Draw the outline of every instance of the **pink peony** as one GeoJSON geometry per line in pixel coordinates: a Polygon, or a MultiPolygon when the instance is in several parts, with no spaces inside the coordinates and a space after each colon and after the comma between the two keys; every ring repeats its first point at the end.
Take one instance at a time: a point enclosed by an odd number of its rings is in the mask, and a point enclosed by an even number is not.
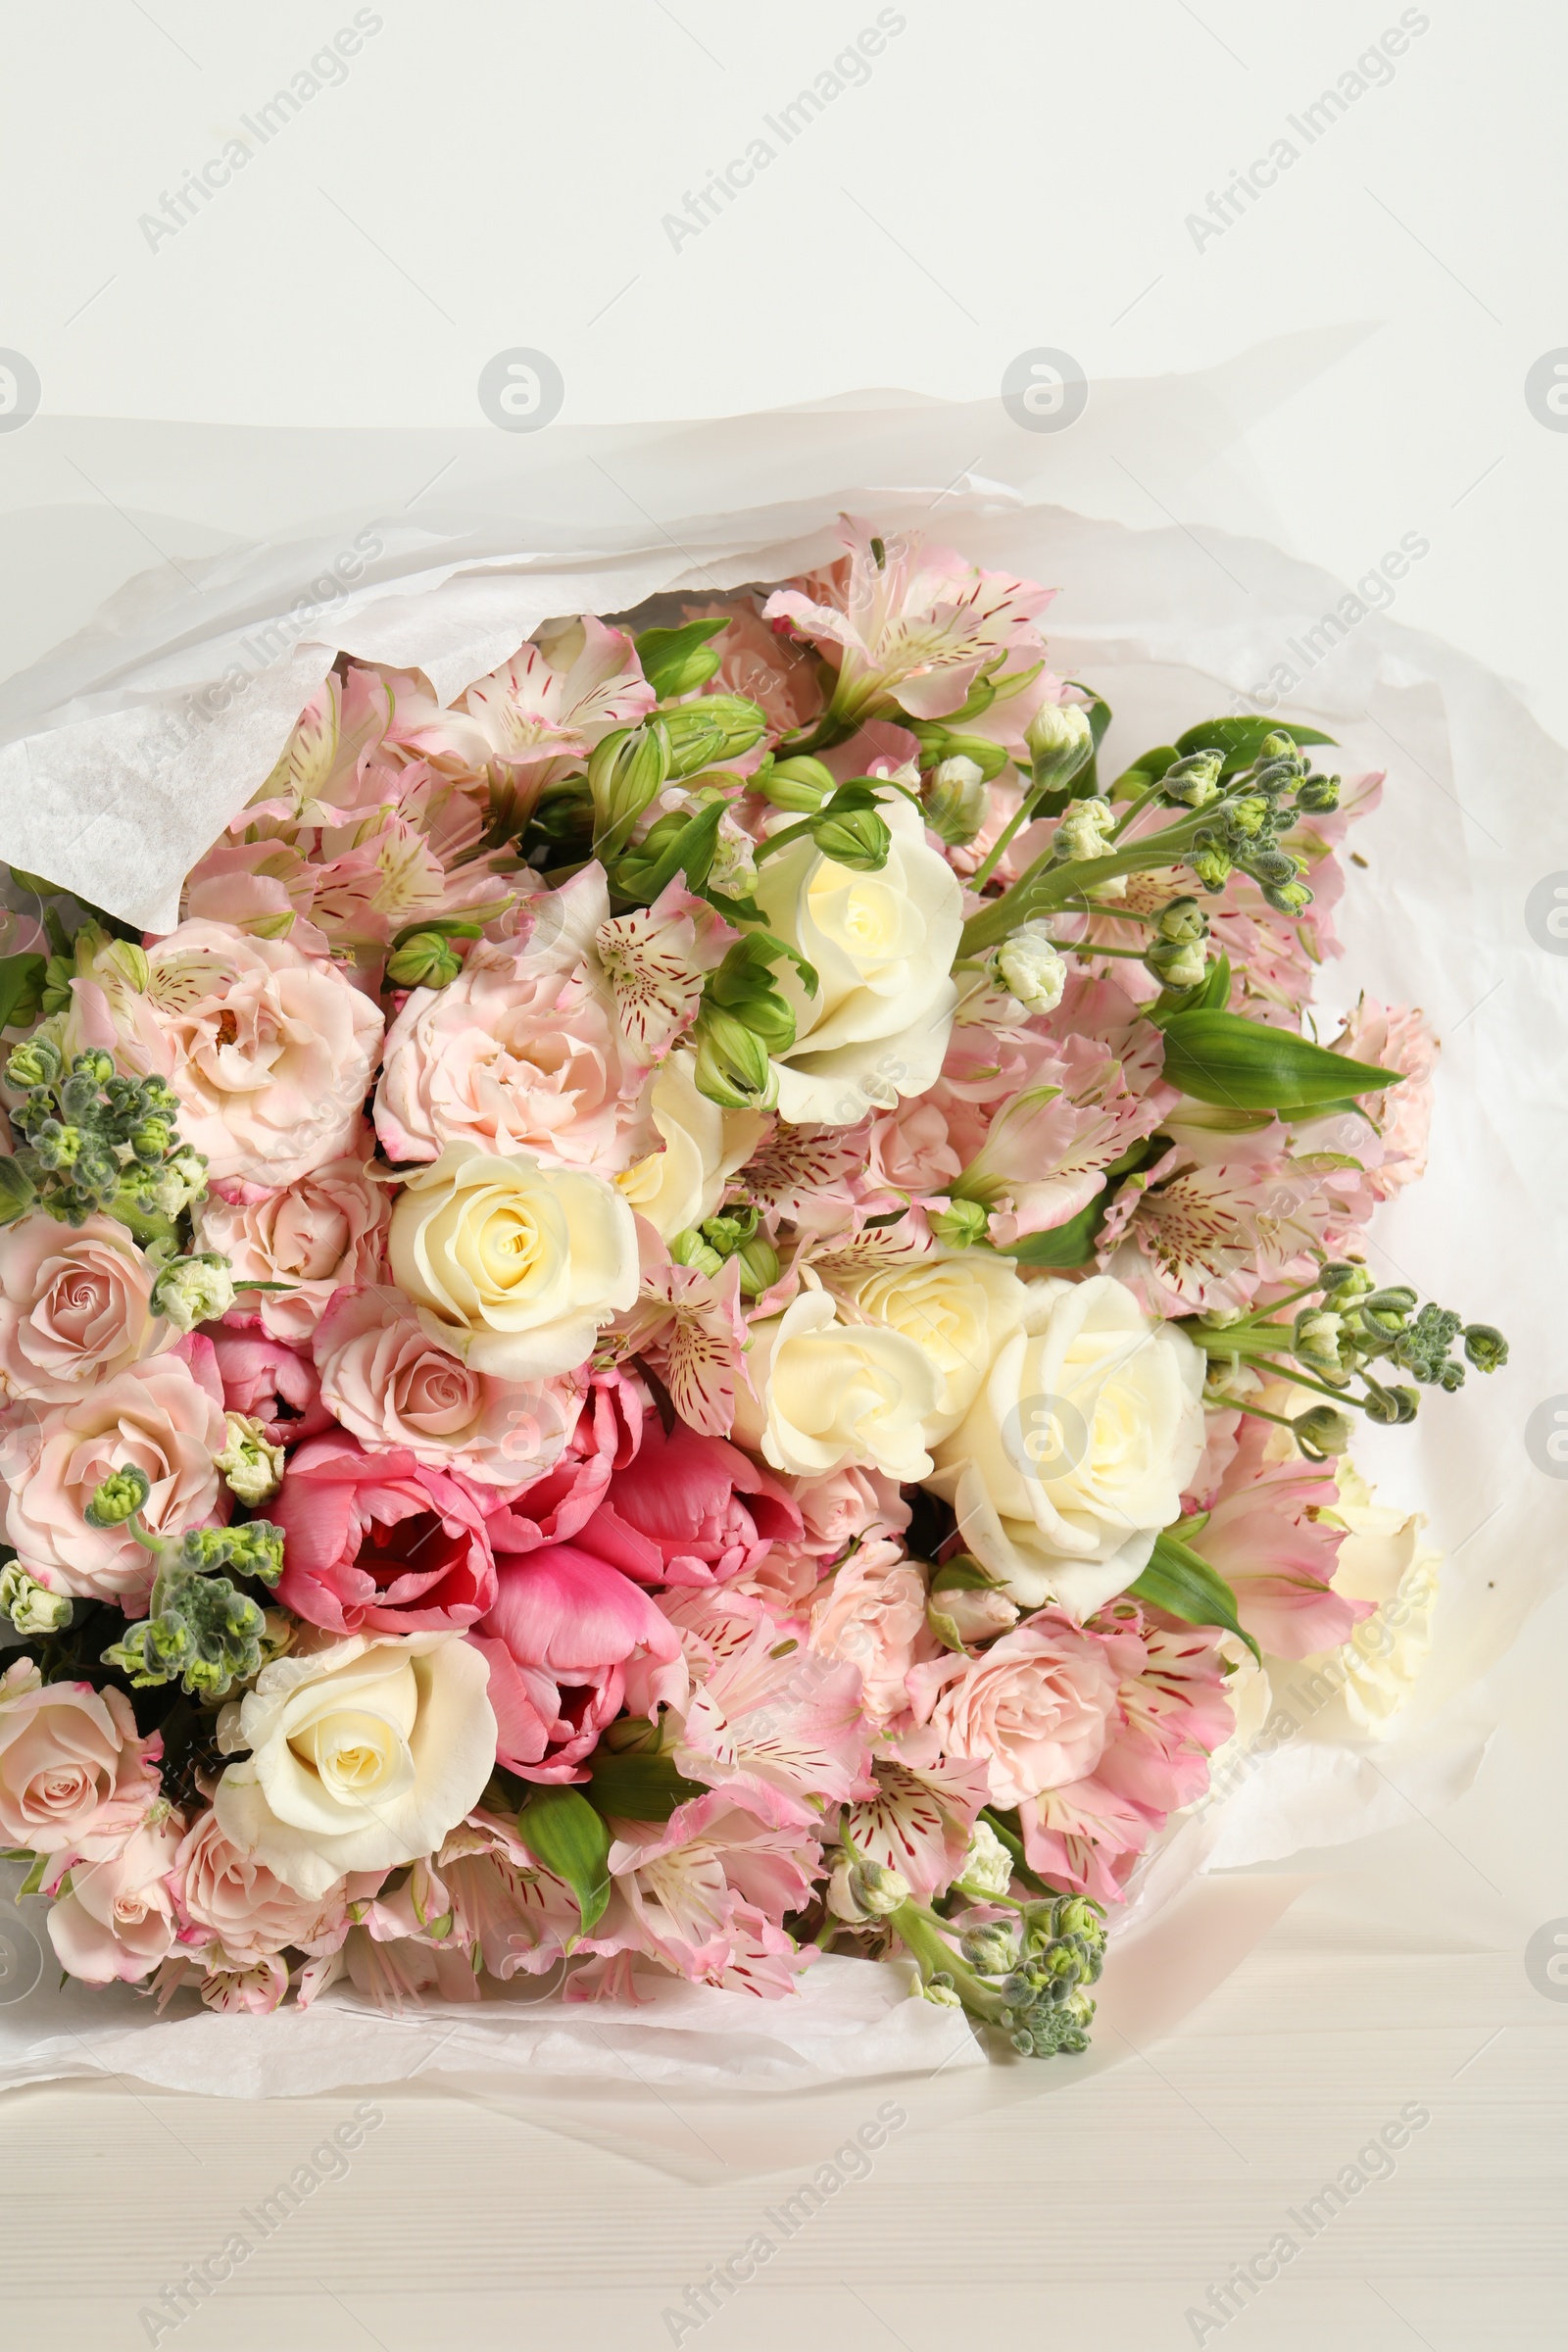
{"type": "Polygon", "coordinates": [[[293,1453],[269,1517],[284,1531],[284,1566],[276,1596],[303,1619],[338,1634],[399,1634],[466,1628],[483,1616],[495,1600],[495,1568],[480,1504],[467,1485],[419,1463],[406,1447],[368,1454],[351,1436],[335,1433],[310,1439],[293,1453]]]}
{"type": "Polygon", "coordinates": [[[1122,1670],[1136,1671],[1143,1653],[1135,1638],[1099,1635],[1049,1607],[1036,1613],[976,1657],[951,1654],[914,1669],[908,1681],[917,1720],[933,1725],[946,1757],[985,1761],[992,1802],[1014,1807],[1044,1789],[1085,1779],[1101,1760],[1115,1717],[1122,1670]]]}
{"type": "Polygon", "coordinates": [[[313,1343],[324,1403],[339,1423],[369,1449],[404,1448],[425,1466],[457,1470],[485,1485],[513,1489],[536,1480],[558,1460],[580,1411],[580,1396],[565,1383],[520,1383],[479,1374],[427,1336],[409,1300],[392,1288],[340,1290],[321,1318],[313,1343]]]}
{"type": "Polygon", "coordinates": [[[740,695],[756,703],[765,712],[770,733],[780,736],[803,727],[821,713],[822,698],[813,662],[790,642],[789,635],[763,621],[752,601],[745,596],[682,607],[683,619],[724,617],[729,625],[710,642],[710,651],[718,655],[720,666],[707,688],[709,692],[740,695]]]}
{"type": "Polygon", "coordinates": [[[180,1132],[186,1144],[206,1154],[212,1180],[238,1178],[269,1186],[283,1186],[351,1152],[381,1043],[383,1015],[335,966],[280,939],[256,939],[218,922],[191,919],[149,948],[150,985],[136,1011],[154,1022],[158,1048],[143,1053],[144,1066],[162,1068],[181,1100],[180,1132]]]}
{"type": "Polygon", "coordinates": [[[374,1891],[377,1876],[367,1873],[343,1882],[323,1898],[301,1896],[248,1851],[232,1842],[219,1827],[214,1811],[204,1811],[179,1844],[172,1874],[176,1904],[183,1921],[182,1941],[220,1944],[223,1958],[243,1973],[287,1947],[326,1948],[346,1931],[349,1892],[363,1897],[374,1891]]]}
{"type": "Polygon", "coordinates": [[[859,1545],[815,1597],[810,1613],[810,1648],[821,1657],[855,1665],[859,1670],[865,1708],[878,1723],[885,1723],[908,1709],[906,1678],[918,1656],[927,1655],[937,1646],[926,1626],[927,1584],[919,1566],[906,1558],[899,1544],[879,1540],[859,1545]]]}
{"type": "Polygon", "coordinates": [[[0,1833],[9,1843],[39,1853],[54,1853],[86,1839],[125,1834],[139,1822],[160,1791],[155,1760],[161,1752],[162,1735],[139,1737],[128,1697],[113,1686],[97,1692],[87,1682],[46,1683],[31,1659],[19,1659],[0,1678],[0,1833]]]}
{"type": "Polygon", "coordinates": [[[76,1852],[71,1856],[69,1885],[48,1911],[46,1926],[58,1959],[68,1973],[87,1983],[141,1982],[165,1959],[174,1944],[177,1925],[170,1874],[182,1837],[179,1816],[173,1813],[155,1825],[149,1822],[102,1854],[76,1852]]]}
{"type": "Polygon", "coordinates": [[[93,1215],[74,1228],[37,1211],[0,1232],[0,1395],[53,1402],[68,1401],[127,1368],[141,1357],[172,1343],[175,1334],[150,1311],[153,1270],[127,1229],[111,1216],[93,1215]]]}
{"type": "Polygon", "coordinates": [[[231,1179],[214,1188],[196,1213],[200,1246],[228,1257],[236,1280],[292,1285],[283,1291],[241,1291],[235,1317],[258,1324],[271,1338],[307,1345],[334,1290],[374,1281],[381,1264],[389,1210],[389,1188],[369,1175],[364,1153],[326,1162],[293,1184],[270,1191],[231,1179]]]}
{"type": "Polygon", "coordinates": [[[147,1548],[123,1528],[93,1529],[83,1516],[97,1487],[113,1470],[139,1466],[152,1484],[141,1517],[150,1530],[168,1536],[209,1522],[227,1501],[213,1462],[227,1443],[221,1388],[211,1343],[197,1334],[171,1350],[100,1384],[74,1404],[52,1407],[29,1430],[11,1433],[6,1533],[23,1566],[53,1591],[119,1602],[132,1612],[151,1590],[154,1560],[147,1548]]]}
{"type": "Polygon", "coordinates": [[[319,1376],[310,1358],[282,1341],[216,1327],[210,1336],[222,1388],[225,1410],[259,1418],[270,1444],[291,1446],[331,1426],[331,1415],[321,1399],[319,1376]]]}
{"type": "Polygon", "coordinates": [[[432,1161],[448,1144],[465,1141],[493,1153],[531,1152],[549,1164],[618,1173],[662,1146],[647,1101],[648,1066],[628,1053],[618,1026],[613,993],[591,953],[592,935],[609,915],[609,897],[597,866],[553,897],[549,925],[541,924],[525,944],[477,942],[458,978],[442,990],[416,989],[390,1030],[375,1105],[376,1126],[388,1154],[396,1161],[432,1161]]]}
{"type": "Polygon", "coordinates": [[[659,1581],[674,1585],[702,1585],[725,1581],[753,1566],[773,1544],[792,1541],[802,1534],[801,1513],[780,1481],[724,1439],[697,1434],[677,1421],[667,1437],[657,1415],[648,1417],[637,1455],[615,1476],[606,1509],[658,1546],[661,1562],[659,1581]]]}
{"type": "Polygon", "coordinates": [[[500,1563],[495,1605],[471,1638],[490,1664],[489,1697],[499,1725],[498,1759],[527,1779],[549,1783],[584,1780],[583,1761],[625,1702],[628,1664],[638,1658],[654,1662],[650,1695],[663,1704],[684,1697],[686,1685],[679,1636],[646,1592],[615,1568],[575,1544],[559,1544],[500,1563]]]}

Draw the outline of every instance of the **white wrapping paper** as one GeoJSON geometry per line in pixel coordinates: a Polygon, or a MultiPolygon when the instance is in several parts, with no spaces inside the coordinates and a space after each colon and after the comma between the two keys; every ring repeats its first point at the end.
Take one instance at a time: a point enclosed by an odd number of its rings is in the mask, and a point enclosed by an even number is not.
{"type": "MultiPolygon", "coordinates": [[[[1108,769],[1205,715],[1257,706],[1327,727],[1346,770],[1389,769],[1384,807],[1351,837],[1363,858],[1337,918],[1348,954],[1321,978],[1326,1014],[1367,991],[1423,1004],[1444,1040],[1429,1177],[1379,1215],[1376,1269],[1509,1331],[1510,1371],[1426,1404],[1414,1431],[1363,1433],[1356,1456],[1386,1501],[1423,1510],[1448,1563],[1415,1697],[1385,1736],[1360,1735],[1333,1705],[1235,1771],[1145,1868],[1107,1973],[1104,2018],[1147,1978],[1197,2000],[1219,1977],[1166,1965],[1159,1938],[1195,1917],[1193,1873],[1262,1866],[1434,1812],[1468,1787],[1497,1719],[1492,1680],[1560,1557],[1565,1488],[1531,1463],[1524,1423],[1556,1385],[1539,1302],[1563,1296],[1564,1236],[1544,1184],[1568,965],[1530,937],[1523,902],[1553,857],[1541,847],[1543,812],[1560,806],[1568,762],[1504,685],[1463,657],[1366,608],[1331,634],[1347,588],[1254,536],[1174,523],[1142,532],[1050,500],[1068,479],[1085,505],[1115,504],[1112,467],[1198,487],[1208,512],[1267,522],[1245,460],[1245,421],[1302,366],[1298,353],[1212,379],[1099,390],[1072,449],[1019,430],[998,408],[861,401],[692,428],[552,436],[184,434],[177,466],[156,427],[95,426],[94,463],[131,479],[170,562],[129,581],[89,620],[55,600],[74,636],[0,689],[0,855],[154,930],[173,924],[180,876],[266,776],[297,711],[337,652],[424,668],[449,700],[549,616],[624,610],[663,590],[702,596],[825,559],[842,508],[957,541],[978,560],[1061,586],[1048,622],[1054,667],[1096,684],[1115,709],[1108,769]]],[[[902,1970],[834,1959],[811,1971],[800,2004],[762,2005],[674,1984],[636,2016],[509,2002],[381,2021],[339,1992],[306,2018],[214,2019],[179,2004],[159,2024],[129,1994],[37,1991],[0,2011],[0,2084],[103,2067],[181,2087],[248,2095],[420,2077],[656,2076],[663,2084],[820,2085],[864,2075],[969,2071],[979,2054],[962,2022],[905,1997],[902,1970]]],[[[1249,1898],[1211,1948],[1222,1975],[1298,1883],[1249,1898]]],[[[1125,2051],[1104,2030],[1090,2058],[1021,2070],[1030,2091],[1062,2085],[1125,2051]]]]}

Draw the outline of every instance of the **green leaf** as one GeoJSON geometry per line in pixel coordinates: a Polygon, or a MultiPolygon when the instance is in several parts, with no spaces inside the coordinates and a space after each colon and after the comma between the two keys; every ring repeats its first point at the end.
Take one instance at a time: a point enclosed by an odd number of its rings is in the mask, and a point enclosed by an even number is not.
{"type": "Polygon", "coordinates": [[[636,1748],[618,1754],[601,1747],[590,1760],[591,1778],[587,1790],[593,1806],[602,1814],[637,1821],[666,1822],[678,1805],[707,1793],[706,1785],[689,1780],[679,1773],[671,1756],[636,1748]]]}
{"type": "Polygon", "coordinates": [[[1157,1537],[1151,1559],[1139,1579],[1127,1589],[1131,1598],[1146,1602],[1191,1624],[1218,1626],[1242,1639],[1261,1665],[1261,1653],[1255,1641],[1239,1623],[1234,1591],[1206,1561],[1167,1530],[1157,1537]]]}
{"type": "Polygon", "coordinates": [[[1226,777],[1251,764],[1263,741],[1271,734],[1283,735],[1298,745],[1335,744],[1334,738],[1310,727],[1258,716],[1218,717],[1193,726],[1178,739],[1178,750],[1183,756],[1200,750],[1219,750],[1224,756],[1221,774],[1226,777]]]}
{"type": "Polygon", "coordinates": [[[1088,1263],[1093,1258],[1095,1238],[1105,1208],[1105,1197],[1100,1194],[1083,1209],[1061,1226],[1028,1234],[1002,1253],[1026,1266],[1073,1269],[1088,1263]]]}
{"type": "Polygon", "coordinates": [[[1402,1074],[1350,1060],[1280,1028],[1218,1009],[1189,1009],[1168,1016],[1163,1023],[1166,1042],[1164,1076],[1168,1082],[1198,1101],[1239,1109],[1297,1110],[1357,1095],[1379,1093],[1399,1082],[1402,1074]]]}
{"type": "Polygon", "coordinates": [[[651,905],[678,872],[684,874],[687,889],[695,893],[702,889],[711,864],[716,838],[727,803],[718,799],[694,814],[652,859],[641,851],[629,852],[618,860],[610,878],[616,896],[633,904],[651,905]]]}
{"type": "Polygon", "coordinates": [[[1107,796],[1112,802],[1121,803],[1141,796],[1174,764],[1180,756],[1174,745],[1160,745],[1143,754],[1111,783],[1107,796]]]}
{"type": "Polygon", "coordinates": [[[14,1154],[0,1154],[0,1227],[14,1222],[28,1212],[36,1201],[37,1190],[26,1168],[14,1154]]]}
{"type": "Polygon", "coordinates": [[[648,628],[633,640],[644,675],[661,701],[670,694],[689,692],[714,674],[721,664],[718,654],[703,655],[707,641],[730,625],[724,616],[694,620],[676,628],[648,628]]]}
{"type": "Polygon", "coordinates": [[[41,953],[26,952],[0,958],[0,1030],[28,1023],[37,1016],[44,983],[47,959],[41,953]]]}
{"type": "Polygon", "coordinates": [[[517,1817],[518,1836],[533,1857],[570,1886],[578,1906],[581,1933],[588,1934],[601,1918],[608,1904],[611,1884],[608,1872],[610,1835],[603,1818],[579,1788],[564,1786],[536,1786],[517,1817]]]}

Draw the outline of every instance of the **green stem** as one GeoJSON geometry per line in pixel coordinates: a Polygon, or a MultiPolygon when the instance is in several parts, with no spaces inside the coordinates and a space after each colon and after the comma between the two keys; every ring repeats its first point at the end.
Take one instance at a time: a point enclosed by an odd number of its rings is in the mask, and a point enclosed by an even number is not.
{"type": "Polygon", "coordinates": [[[1057,942],[1060,952],[1068,952],[1091,957],[1103,956],[1143,960],[1147,951],[1137,949],[1102,947],[1085,943],[1057,942]]]}
{"type": "Polygon", "coordinates": [[[1160,791],[1160,780],[1156,780],[1130,803],[1109,837],[1110,841],[1117,841],[1128,831],[1136,819],[1160,791]]]}
{"type": "MultiPolygon", "coordinates": [[[[1156,833],[1101,858],[1052,865],[1053,853],[1048,849],[1007,891],[969,919],[960,938],[960,953],[967,954],[996,945],[1026,920],[1058,910],[1065,903],[1122,875],[1174,863],[1211,817],[1209,809],[1193,813],[1156,833]]],[[[978,875],[968,887],[978,887],[978,875]]]]}

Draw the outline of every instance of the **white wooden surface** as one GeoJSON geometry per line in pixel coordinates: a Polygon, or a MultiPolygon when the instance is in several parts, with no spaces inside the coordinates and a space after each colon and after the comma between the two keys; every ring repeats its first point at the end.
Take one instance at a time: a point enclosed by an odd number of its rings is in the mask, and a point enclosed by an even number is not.
{"type": "MultiPolygon", "coordinates": [[[[1289,12],[1229,0],[1139,0],[1110,12],[1000,1],[983,13],[907,0],[908,31],[752,198],[676,254],[660,217],[876,15],[818,0],[780,10],[621,0],[584,12],[405,0],[353,72],[213,212],[150,254],[136,216],[335,28],[313,0],[222,13],[183,0],[7,17],[8,117],[0,169],[14,229],[1,340],[33,356],[53,413],[372,424],[471,422],[475,372],[500,345],[541,343],[563,363],[576,417],[713,414],[878,382],[975,399],[1022,348],[1065,344],[1095,376],[1210,367],[1292,329],[1370,321],[1377,332],[1260,377],[1249,457],[1270,535],[1352,579],[1410,527],[1432,537],[1432,556],[1400,590],[1400,612],[1513,674],[1562,734],[1560,558],[1568,442],[1526,412],[1525,370],[1568,336],[1559,270],[1561,17],[1526,0],[1443,6],[1398,65],[1257,209],[1198,247],[1185,219],[1401,15],[1345,0],[1289,12]]],[[[1199,2340],[1188,2313],[1410,2101],[1432,2116],[1398,2159],[1209,2342],[1272,2352],[1554,2352],[1567,2338],[1568,2009],[1527,1981],[1522,1948],[1535,1926],[1568,1912],[1559,1607],[1510,1668],[1508,1729],[1455,1814],[1319,1860],[1325,1877],[1182,2030],[1100,2080],[945,2124],[923,2119],[920,2085],[890,2085],[911,2120],[699,2335],[708,2347],[1067,2345],[1143,2352],[1199,2340]]],[[[662,2113],[674,2172],[434,2089],[377,2096],[385,2122],[215,2298],[161,2342],[251,2352],[296,2343],[409,2351],[668,2343],[666,2311],[838,2142],[838,2110],[814,2146],[814,2110],[662,2113]],[[788,2159],[775,2177],[712,2162],[772,2132],[788,2159]]],[[[140,2313],[345,2118],[354,2098],[267,2106],[183,2099],[110,2082],[26,2091],[0,2102],[7,2347],[126,2347],[152,2340],[140,2313]]],[[[5,504],[96,502],[133,544],[135,484],[30,479],[26,434],[0,439],[5,504]]],[[[1227,521],[1202,480],[1096,485],[1097,508],[1135,523],[1227,521]]],[[[0,584],[7,671],[58,636],[44,560],[0,584]]]]}

